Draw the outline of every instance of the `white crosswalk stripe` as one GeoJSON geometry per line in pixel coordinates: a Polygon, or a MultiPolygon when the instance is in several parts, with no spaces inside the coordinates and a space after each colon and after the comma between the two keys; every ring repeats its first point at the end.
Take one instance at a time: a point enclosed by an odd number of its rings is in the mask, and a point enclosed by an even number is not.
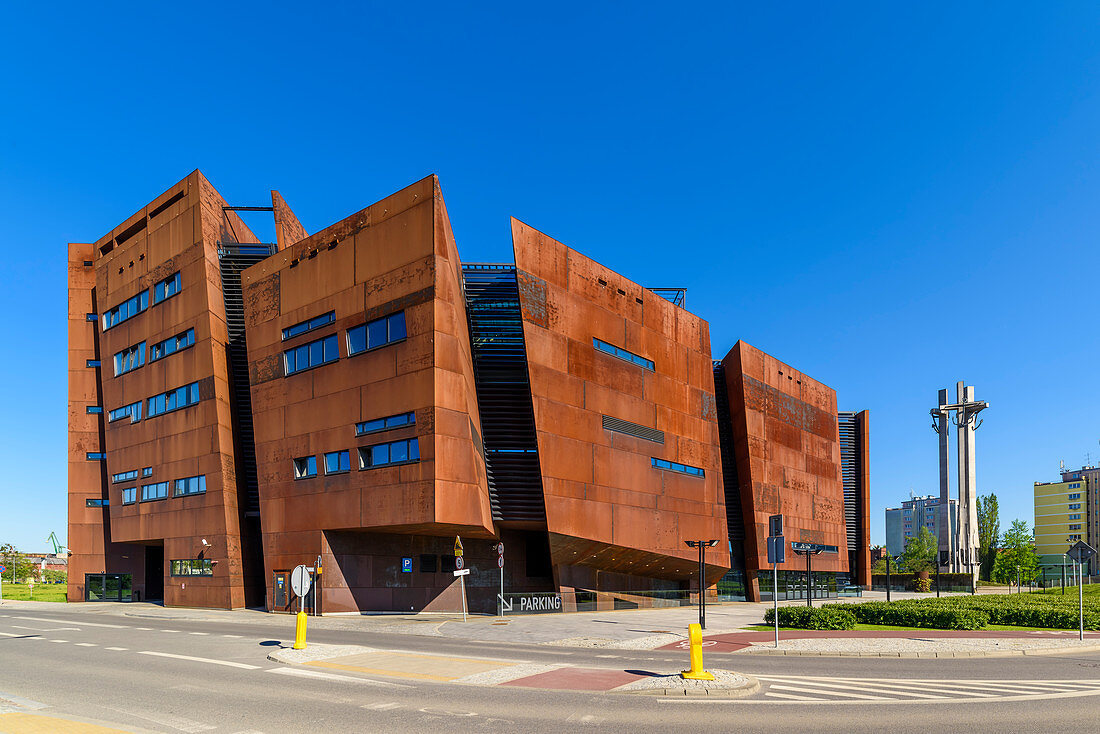
{"type": "Polygon", "coordinates": [[[871,703],[876,702],[919,703],[945,702],[977,699],[983,701],[1046,698],[1058,698],[1100,694],[1100,680],[1083,681],[1033,680],[1006,681],[994,680],[936,680],[777,676],[757,676],[763,685],[763,699],[779,703],[871,703]]]}

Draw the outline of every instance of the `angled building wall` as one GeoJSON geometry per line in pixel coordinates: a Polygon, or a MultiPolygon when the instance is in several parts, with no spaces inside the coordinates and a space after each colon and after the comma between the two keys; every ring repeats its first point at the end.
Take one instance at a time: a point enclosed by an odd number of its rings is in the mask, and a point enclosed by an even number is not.
{"type": "Polygon", "coordinates": [[[685,546],[685,540],[720,540],[706,555],[708,586],[728,569],[726,518],[720,483],[720,464],[708,325],[704,320],[514,219],[513,241],[551,555],[560,589],[620,590],[685,587],[698,577],[698,551],[685,546]]]}

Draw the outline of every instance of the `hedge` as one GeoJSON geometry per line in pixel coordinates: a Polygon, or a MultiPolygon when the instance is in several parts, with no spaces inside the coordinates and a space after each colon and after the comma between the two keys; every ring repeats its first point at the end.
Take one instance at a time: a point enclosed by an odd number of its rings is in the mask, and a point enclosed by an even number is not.
{"type": "MultiPolygon", "coordinates": [[[[787,606],[779,608],[779,626],[787,628],[825,630],[849,630],[855,627],[858,618],[845,608],[849,605],[827,605],[815,608],[799,606],[787,606]]],[[[774,609],[766,609],[764,620],[768,624],[775,624],[774,609]]]]}
{"type": "Polygon", "coordinates": [[[827,604],[823,608],[845,609],[851,613],[860,624],[867,624],[915,627],[919,628],[964,630],[983,629],[989,622],[989,616],[981,611],[924,602],[927,600],[905,600],[891,603],[883,602],[867,602],[856,604],[827,604]]]}
{"type": "MultiPolygon", "coordinates": [[[[1075,595],[1028,594],[991,595],[982,594],[913,600],[901,600],[890,603],[878,601],[849,604],[826,604],[822,608],[841,608],[850,612],[859,623],[939,629],[980,629],[990,624],[1059,629],[1076,629],[1079,623],[1077,599],[1075,595]]],[[[1086,629],[1100,630],[1100,599],[1086,597],[1084,609],[1084,625],[1086,629]]]]}

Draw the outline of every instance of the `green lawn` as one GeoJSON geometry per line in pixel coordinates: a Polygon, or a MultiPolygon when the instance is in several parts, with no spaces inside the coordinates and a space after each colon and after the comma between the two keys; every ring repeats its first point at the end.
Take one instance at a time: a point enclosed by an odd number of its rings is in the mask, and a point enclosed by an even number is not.
{"type": "Polygon", "coordinates": [[[7,600],[24,600],[62,602],[66,602],[66,584],[34,584],[33,595],[29,586],[25,584],[13,584],[5,581],[2,586],[3,598],[7,600]]]}

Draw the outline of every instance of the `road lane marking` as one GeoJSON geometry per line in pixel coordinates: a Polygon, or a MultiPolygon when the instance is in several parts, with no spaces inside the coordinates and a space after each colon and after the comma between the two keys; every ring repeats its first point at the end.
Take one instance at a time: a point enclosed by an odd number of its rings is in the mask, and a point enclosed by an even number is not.
{"type": "Polygon", "coordinates": [[[74,627],[67,627],[44,629],[12,624],[11,627],[21,629],[30,630],[38,632],[63,631],[82,631],[78,628],[74,627]]]}
{"type": "Polygon", "coordinates": [[[128,648],[118,647],[106,647],[105,650],[114,651],[126,651],[127,649],[128,648]]]}
{"type": "Polygon", "coordinates": [[[137,627],[133,629],[144,631],[153,631],[153,628],[139,627],[137,627]]]}
{"type": "MultiPolygon", "coordinates": [[[[858,691],[899,696],[910,696],[915,698],[936,699],[944,699],[948,697],[913,692],[908,690],[904,691],[884,690],[876,684],[865,685],[861,686],[845,682],[832,683],[816,679],[811,685],[817,687],[858,691]]],[[[786,683],[796,685],[802,682],[797,679],[770,678],[765,682],[774,683],[786,683]]],[[[772,684],[772,688],[777,687],[772,684]]]]}
{"type": "Polygon", "coordinates": [[[55,623],[61,622],[83,626],[90,626],[119,629],[131,629],[126,625],[121,625],[101,623],[96,623],[80,621],[64,620],[17,616],[12,618],[30,621],[35,621],[55,623]]]}
{"type": "Polygon", "coordinates": [[[57,639],[52,639],[48,642],[55,643],[65,643],[69,642],[67,640],[57,639]]]}
{"type": "Polygon", "coordinates": [[[765,696],[802,701],[820,701],[824,699],[780,693],[770,691],[765,694],[765,696]]]}
{"type": "Polygon", "coordinates": [[[162,629],[158,631],[160,631],[166,633],[178,633],[178,630],[162,629]]]}
{"type": "Polygon", "coordinates": [[[224,638],[234,638],[238,639],[242,637],[241,635],[226,634],[222,634],[224,635],[220,635],[224,638]]]}
{"type": "Polygon", "coordinates": [[[32,710],[41,710],[49,707],[48,704],[42,703],[29,699],[24,698],[11,694],[0,692],[0,700],[11,703],[19,707],[32,710]]]}
{"type": "Polygon", "coordinates": [[[838,696],[862,700],[877,700],[882,701],[895,700],[885,696],[878,696],[854,693],[848,693],[840,691],[815,689],[809,686],[797,686],[777,685],[773,684],[769,686],[769,690],[775,690],[792,691],[820,695],[838,696]]]}
{"type": "Polygon", "coordinates": [[[93,643],[83,642],[79,642],[81,643],[75,643],[75,646],[88,647],[94,647],[98,646],[97,644],[93,643]]]}
{"type": "Polygon", "coordinates": [[[239,668],[253,670],[261,668],[259,666],[230,661],[221,660],[153,651],[140,651],[136,654],[139,654],[170,658],[239,668]]]}
{"type": "Polygon", "coordinates": [[[197,635],[206,636],[210,634],[206,632],[190,632],[188,634],[193,635],[197,635]]]}
{"type": "Polygon", "coordinates": [[[408,688],[408,685],[387,682],[364,678],[292,668],[276,668],[267,670],[269,673],[330,680],[335,680],[354,683],[387,687],[399,687],[408,688]]]}

